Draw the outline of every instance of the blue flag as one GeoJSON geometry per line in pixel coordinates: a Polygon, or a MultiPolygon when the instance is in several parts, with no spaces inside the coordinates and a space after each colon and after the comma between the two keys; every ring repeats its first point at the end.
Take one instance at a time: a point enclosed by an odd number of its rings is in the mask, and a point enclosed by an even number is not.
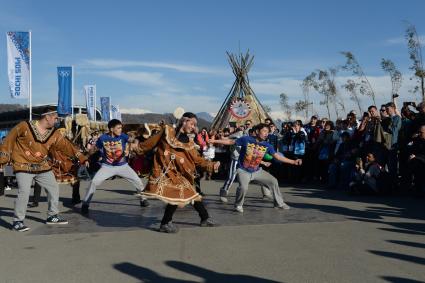
{"type": "Polygon", "coordinates": [[[63,115],[72,114],[73,101],[72,96],[72,85],[73,87],[72,81],[73,75],[72,77],[73,67],[57,67],[58,81],[58,105],[57,110],[59,115],[63,115]]]}
{"type": "Polygon", "coordinates": [[[110,97],[100,97],[101,107],[102,117],[102,121],[109,121],[110,119],[111,110],[111,106],[110,97]]]}

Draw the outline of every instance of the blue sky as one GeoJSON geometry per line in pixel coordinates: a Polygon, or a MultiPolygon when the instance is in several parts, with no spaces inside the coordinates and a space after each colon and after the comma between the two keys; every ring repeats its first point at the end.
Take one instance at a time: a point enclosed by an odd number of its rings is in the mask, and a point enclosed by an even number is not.
{"type": "MultiPolygon", "coordinates": [[[[98,96],[111,96],[114,103],[130,112],[140,109],[156,112],[172,112],[178,105],[189,111],[215,113],[223,101],[234,79],[224,52],[250,49],[255,56],[255,62],[250,74],[253,89],[262,102],[271,106],[276,115],[280,112],[278,97],[281,92],[288,93],[291,104],[301,98],[300,80],[316,69],[329,67],[344,63],[344,59],[338,52],[348,50],[354,53],[364,68],[378,94],[378,101],[386,101],[391,88],[389,79],[380,68],[380,61],[382,57],[392,59],[405,76],[401,96],[412,101],[407,91],[411,86],[408,53],[403,37],[405,27],[404,20],[415,24],[420,35],[425,35],[425,22],[423,18],[425,1],[207,1],[75,1],[2,1],[0,13],[0,31],[4,34],[0,38],[0,103],[26,103],[26,101],[9,99],[6,62],[6,31],[31,29],[33,33],[33,104],[57,102],[57,88],[56,65],[74,65],[76,70],[75,101],[83,104],[82,85],[93,83],[97,85],[98,96]]],[[[312,93],[312,97],[318,106],[319,95],[312,93]]],[[[341,83],[349,74],[339,73],[341,83]]],[[[362,102],[366,106],[371,103],[365,97],[362,102]]],[[[318,113],[325,113],[317,106],[318,113]]]]}

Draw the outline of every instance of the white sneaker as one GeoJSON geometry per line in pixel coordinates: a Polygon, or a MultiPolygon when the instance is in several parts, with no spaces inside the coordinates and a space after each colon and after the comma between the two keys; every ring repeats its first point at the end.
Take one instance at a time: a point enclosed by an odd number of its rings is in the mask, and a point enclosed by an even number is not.
{"type": "Polygon", "coordinates": [[[241,213],[243,213],[243,207],[241,206],[235,206],[234,211],[241,213]]]}
{"type": "Polygon", "coordinates": [[[284,202],[282,206],[276,206],[275,208],[279,209],[288,210],[290,209],[290,206],[289,206],[285,203],[284,202]]]}
{"type": "Polygon", "coordinates": [[[220,189],[220,198],[221,202],[226,203],[228,202],[228,200],[226,196],[228,195],[228,192],[222,189],[220,189]]]}
{"type": "Polygon", "coordinates": [[[220,199],[222,203],[228,203],[228,199],[226,197],[222,196],[220,196],[220,199]]]}
{"type": "Polygon", "coordinates": [[[9,191],[12,190],[10,186],[6,186],[5,189],[5,191],[9,191]]]}

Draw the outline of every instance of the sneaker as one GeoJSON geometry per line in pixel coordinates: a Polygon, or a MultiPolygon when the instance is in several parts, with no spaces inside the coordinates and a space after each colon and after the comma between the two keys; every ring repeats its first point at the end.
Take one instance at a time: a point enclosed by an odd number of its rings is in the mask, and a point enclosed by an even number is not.
{"type": "Polygon", "coordinates": [[[23,221],[14,221],[12,225],[13,226],[13,230],[20,232],[24,232],[30,230],[30,228],[24,225],[23,221]]]}
{"type": "Polygon", "coordinates": [[[76,198],[74,200],[74,197],[71,201],[71,205],[76,205],[82,202],[80,199],[76,198]]]}
{"type": "Polygon", "coordinates": [[[241,213],[243,213],[243,207],[241,206],[235,206],[234,211],[241,213]]]}
{"type": "Polygon", "coordinates": [[[284,202],[282,206],[275,206],[275,208],[285,210],[289,210],[290,208],[290,206],[289,206],[285,203],[284,202]]]}
{"type": "Polygon", "coordinates": [[[63,225],[68,224],[68,221],[64,219],[58,215],[52,215],[54,216],[49,216],[46,221],[46,224],[51,225],[63,225]]]}
{"type": "Polygon", "coordinates": [[[201,221],[200,226],[203,227],[214,227],[219,226],[219,224],[215,222],[212,218],[208,218],[205,220],[201,221]]]}
{"type": "Polygon", "coordinates": [[[39,204],[37,203],[30,203],[26,206],[29,208],[34,208],[39,206],[39,204]]]}
{"type": "Polygon", "coordinates": [[[90,205],[86,204],[83,203],[81,207],[81,212],[83,215],[87,215],[89,212],[89,206],[90,205]]]}
{"type": "Polygon", "coordinates": [[[148,207],[150,204],[148,200],[146,199],[144,199],[140,201],[140,206],[143,207],[148,207]]]}
{"type": "Polygon", "coordinates": [[[228,192],[226,190],[222,190],[221,188],[220,193],[220,198],[221,202],[226,203],[228,202],[228,200],[226,196],[228,195],[228,192]]]}
{"type": "Polygon", "coordinates": [[[12,190],[10,186],[6,186],[5,189],[5,191],[9,191],[12,190]]]}
{"type": "Polygon", "coordinates": [[[168,233],[177,233],[179,229],[176,225],[174,225],[171,221],[166,224],[161,224],[159,230],[159,232],[168,233]]]}

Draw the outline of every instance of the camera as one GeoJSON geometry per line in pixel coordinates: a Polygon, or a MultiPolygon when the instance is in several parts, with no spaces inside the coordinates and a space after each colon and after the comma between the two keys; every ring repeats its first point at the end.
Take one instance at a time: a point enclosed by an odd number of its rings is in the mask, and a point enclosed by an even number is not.
{"type": "Polygon", "coordinates": [[[416,103],[414,102],[403,102],[403,106],[405,107],[410,106],[416,107],[416,103]]]}

